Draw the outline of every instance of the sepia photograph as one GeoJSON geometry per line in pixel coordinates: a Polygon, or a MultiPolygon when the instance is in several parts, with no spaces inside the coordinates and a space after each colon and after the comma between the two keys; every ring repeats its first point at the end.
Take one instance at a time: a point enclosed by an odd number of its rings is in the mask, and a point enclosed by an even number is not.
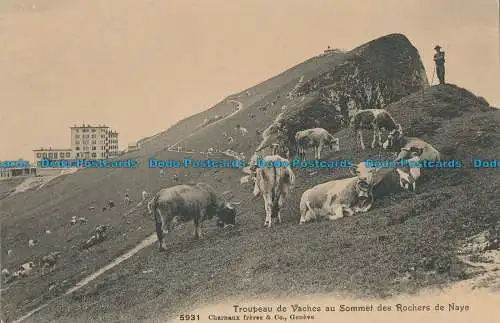
{"type": "Polygon", "coordinates": [[[0,323],[225,322],[243,321],[341,323],[500,322],[500,36],[500,5],[498,0],[83,0],[0,0],[0,323]]]}

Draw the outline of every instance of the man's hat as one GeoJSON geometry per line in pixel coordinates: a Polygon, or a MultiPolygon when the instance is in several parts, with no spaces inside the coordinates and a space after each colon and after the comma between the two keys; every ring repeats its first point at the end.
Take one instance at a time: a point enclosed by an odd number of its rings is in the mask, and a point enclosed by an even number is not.
{"type": "Polygon", "coordinates": [[[436,49],[434,50],[441,49],[441,46],[437,45],[433,48],[436,49]]]}

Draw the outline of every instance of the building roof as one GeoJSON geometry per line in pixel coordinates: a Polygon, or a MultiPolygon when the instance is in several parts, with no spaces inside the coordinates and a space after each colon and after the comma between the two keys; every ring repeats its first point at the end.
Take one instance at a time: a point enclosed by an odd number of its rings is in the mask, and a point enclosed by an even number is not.
{"type": "Polygon", "coordinates": [[[39,149],[33,149],[33,151],[72,151],[72,149],[70,148],[43,148],[43,147],[39,149]]]}

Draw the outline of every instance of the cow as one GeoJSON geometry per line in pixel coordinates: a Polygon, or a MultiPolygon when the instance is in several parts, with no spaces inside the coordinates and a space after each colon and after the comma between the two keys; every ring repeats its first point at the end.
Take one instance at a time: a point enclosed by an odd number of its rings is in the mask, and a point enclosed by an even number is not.
{"type": "Polygon", "coordinates": [[[28,243],[28,247],[30,248],[34,247],[37,242],[36,240],[30,239],[29,239],[28,243]]]}
{"type": "Polygon", "coordinates": [[[7,254],[8,256],[12,256],[13,254],[13,250],[9,249],[7,252],[7,254]]]}
{"type": "Polygon", "coordinates": [[[232,203],[228,202],[221,196],[215,192],[214,188],[205,183],[199,183],[195,185],[178,185],[160,190],[155,196],[151,202],[150,209],[156,225],[156,231],[159,243],[159,250],[165,250],[166,248],[164,237],[175,225],[175,217],[180,222],[187,222],[192,220],[194,223],[194,235],[196,239],[200,239],[202,235],[202,229],[203,221],[216,217],[219,228],[235,224],[236,212],[232,203]]]}
{"type": "Polygon", "coordinates": [[[230,143],[234,142],[234,138],[232,136],[228,136],[230,137],[227,137],[227,142],[230,143]]]}
{"type": "Polygon", "coordinates": [[[88,223],[88,219],[84,217],[79,217],[78,219],[78,223],[81,224],[86,224],[88,223]]]}
{"type": "Polygon", "coordinates": [[[397,128],[391,131],[388,135],[386,140],[383,144],[383,148],[398,154],[395,161],[398,161],[402,159],[408,159],[413,157],[412,154],[416,151],[420,154],[419,158],[422,160],[439,161],[441,157],[439,151],[430,144],[418,138],[414,137],[405,137],[403,131],[400,125],[397,128]]]}
{"type": "Polygon", "coordinates": [[[271,227],[273,218],[279,223],[281,223],[281,210],[285,202],[288,195],[294,187],[295,181],[295,176],[287,160],[278,155],[271,155],[263,158],[262,161],[265,167],[258,167],[255,174],[253,195],[257,198],[260,194],[263,196],[266,215],[264,226],[267,227],[271,227]]]}
{"type": "Polygon", "coordinates": [[[41,276],[44,276],[47,268],[49,273],[55,269],[57,260],[60,256],[61,252],[57,251],[56,252],[52,252],[49,254],[45,256],[43,256],[40,262],[41,272],[41,276]]]}
{"type": "Polygon", "coordinates": [[[421,170],[418,164],[420,160],[420,156],[424,150],[419,148],[418,150],[412,158],[408,159],[408,165],[400,166],[395,170],[398,172],[399,178],[401,188],[406,189],[410,189],[410,185],[414,192],[416,189],[416,181],[420,178],[421,170]]]}
{"type": "Polygon", "coordinates": [[[305,152],[307,148],[313,147],[314,149],[315,158],[320,159],[321,157],[321,151],[325,145],[335,152],[340,152],[339,139],[334,137],[326,130],[322,128],[313,128],[308,130],[298,131],[295,135],[295,139],[298,155],[299,153],[300,158],[305,159],[306,156],[305,152]]]}
{"type": "Polygon", "coordinates": [[[36,266],[34,262],[30,261],[31,262],[28,262],[19,266],[18,271],[20,275],[18,276],[22,277],[25,277],[29,275],[33,270],[36,266]]]}
{"type": "Polygon", "coordinates": [[[368,211],[372,208],[374,200],[373,193],[373,188],[376,183],[375,177],[378,169],[366,167],[364,162],[350,168],[350,172],[354,177],[331,181],[323,183],[305,191],[302,195],[300,203],[300,224],[308,222],[323,217],[327,217],[331,220],[335,220],[341,218],[346,214],[350,216],[368,211]]]}
{"type": "Polygon", "coordinates": [[[235,130],[236,128],[237,132],[238,130],[241,136],[246,136],[244,135],[248,134],[248,130],[246,128],[239,126],[241,125],[236,125],[235,130]]]}
{"type": "Polygon", "coordinates": [[[142,200],[140,201],[144,201],[148,198],[148,194],[147,191],[143,190],[141,194],[142,196],[142,200]]]}
{"type": "Polygon", "coordinates": [[[373,129],[373,140],[371,146],[373,150],[378,142],[378,146],[382,146],[382,142],[380,130],[384,129],[387,131],[392,131],[400,126],[385,109],[366,109],[364,110],[360,110],[354,114],[351,120],[351,125],[355,135],[359,140],[360,145],[363,151],[365,148],[362,130],[365,129],[373,129]]]}
{"type": "Polygon", "coordinates": [[[4,282],[8,282],[12,275],[11,274],[9,270],[5,268],[1,270],[2,277],[4,282]]]}
{"type": "Polygon", "coordinates": [[[74,225],[77,223],[77,217],[76,216],[72,216],[71,220],[70,221],[71,224],[74,225]]]}

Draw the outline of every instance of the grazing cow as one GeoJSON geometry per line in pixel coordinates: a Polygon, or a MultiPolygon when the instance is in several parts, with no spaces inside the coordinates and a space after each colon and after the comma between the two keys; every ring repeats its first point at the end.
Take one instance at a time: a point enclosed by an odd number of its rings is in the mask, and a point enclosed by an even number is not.
{"type": "Polygon", "coordinates": [[[90,212],[94,212],[95,211],[95,207],[93,206],[89,206],[88,209],[90,212]]]}
{"type": "Polygon", "coordinates": [[[300,206],[300,223],[305,223],[323,217],[327,217],[331,220],[335,220],[343,217],[345,212],[349,216],[369,211],[373,205],[374,200],[373,195],[373,188],[375,183],[376,168],[367,168],[364,162],[350,168],[351,173],[354,177],[331,181],[323,183],[305,191],[301,197],[300,206]]]}
{"type": "Polygon", "coordinates": [[[111,208],[115,207],[115,204],[113,200],[109,200],[107,204],[109,208],[111,208]]]}
{"type": "Polygon", "coordinates": [[[421,170],[419,167],[418,163],[420,160],[420,156],[424,149],[419,149],[412,158],[408,159],[408,165],[401,166],[396,169],[399,175],[400,179],[400,186],[404,189],[409,189],[411,185],[414,192],[416,189],[416,182],[419,178],[421,174],[421,170]]]}
{"type": "Polygon", "coordinates": [[[234,142],[234,138],[231,136],[230,135],[227,139],[227,142],[230,143],[234,142]]]}
{"type": "MultiPolygon", "coordinates": [[[[70,221],[71,224],[74,225],[77,223],[77,218],[76,216],[72,216],[71,220],[70,221]]],[[[104,206],[103,212],[106,208],[104,206]]]]}
{"type": "Polygon", "coordinates": [[[13,250],[10,250],[10,248],[7,252],[8,257],[9,256],[12,256],[13,254],[13,250]]]}
{"type": "MultiPolygon", "coordinates": [[[[400,126],[399,127],[390,132],[386,140],[383,145],[383,148],[398,154],[395,160],[396,162],[404,159],[409,159],[413,157],[416,152],[418,154],[421,161],[427,160],[428,161],[440,161],[440,152],[430,144],[416,137],[405,137],[400,126]]],[[[423,169],[420,169],[421,176],[424,176],[423,169]]]]}
{"type": "Polygon", "coordinates": [[[390,114],[384,109],[366,109],[364,110],[360,110],[354,114],[351,120],[351,125],[353,128],[354,134],[359,138],[359,142],[363,151],[365,148],[362,130],[365,129],[373,129],[373,140],[371,146],[372,149],[374,149],[378,141],[379,146],[382,146],[382,142],[380,130],[384,129],[387,131],[391,131],[401,126],[396,123],[390,114]]]}
{"type": "Polygon", "coordinates": [[[228,137],[228,133],[226,132],[224,132],[222,133],[223,137],[227,137],[226,138],[228,137]]]}
{"type": "Polygon", "coordinates": [[[84,217],[79,217],[78,219],[78,223],[81,224],[86,224],[88,223],[88,219],[84,217]]]}
{"type": "Polygon", "coordinates": [[[279,223],[281,223],[281,210],[285,202],[288,195],[293,188],[295,183],[295,176],[287,160],[278,155],[271,155],[263,158],[264,167],[257,168],[255,176],[255,181],[253,193],[254,197],[256,197],[262,194],[264,200],[266,215],[264,226],[271,227],[273,218],[279,223]]]}
{"type": "Polygon", "coordinates": [[[199,183],[195,185],[176,185],[159,191],[155,196],[151,202],[150,209],[154,217],[159,244],[159,249],[163,251],[166,247],[164,239],[164,234],[168,233],[175,226],[175,222],[174,218],[183,223],[192,220],[194,223],[194,234],[196,239],[201,238],[202,234],[201,228],[204,221],[212,218],[216,215],[218,228],[236,224],[235,221],[236,212],[232,204],[228,202],[209,185],[205,183],[199,183]]]}
{"type": "Polygon", "coordinates": [[[211,147],[209,149],[208,147],[207,153],[209,153],[210,154],[215,152],[215,149],[211,147]]]}
{"type": "Polygon", "coordinates": [[[98,243],[103,241],[106,237],[107,226],[105,225],[98,225],[94,231],[94,235],[93,235],[83,244],[82,249],[86,249],[91,247],[98,243]]]}
{"type": "Polygon", "coordinates": [[[51,230],[47,230],[44,232],[48,235],[50,235],[52,233],[51,230]]]}
{"type": "Polygon", "coordinates": [[[57,260],[60,256],[61,252],[57,251],[55,252],[51,252],[49,255],[43,256],[40,262],[41,272],[41,276],[44,276],[46,272],[46,269],[48,269],[48,272],[53,272],[51,271],[55,270],[57,260]]]}
{"type": "Polygon", "coordinates": [[[36,240],[30,239],[28,242],[28,247],[31,248],[35,246],[36,242],[36,240]]]}
{"type": "Polygon", "coordinates": [[[298,131],[295,135],[295,139],[298,151],[300,158],[305,159],[305,153],[306,149],[312,147],[314,148],[315,158],[320,159],[321,157],[321,151],[324,145],[326,145],[335,152],[340,152],[339,139],[334,137],[326,130],[322,128],[313,128],[308,130],[298,131]]]}

